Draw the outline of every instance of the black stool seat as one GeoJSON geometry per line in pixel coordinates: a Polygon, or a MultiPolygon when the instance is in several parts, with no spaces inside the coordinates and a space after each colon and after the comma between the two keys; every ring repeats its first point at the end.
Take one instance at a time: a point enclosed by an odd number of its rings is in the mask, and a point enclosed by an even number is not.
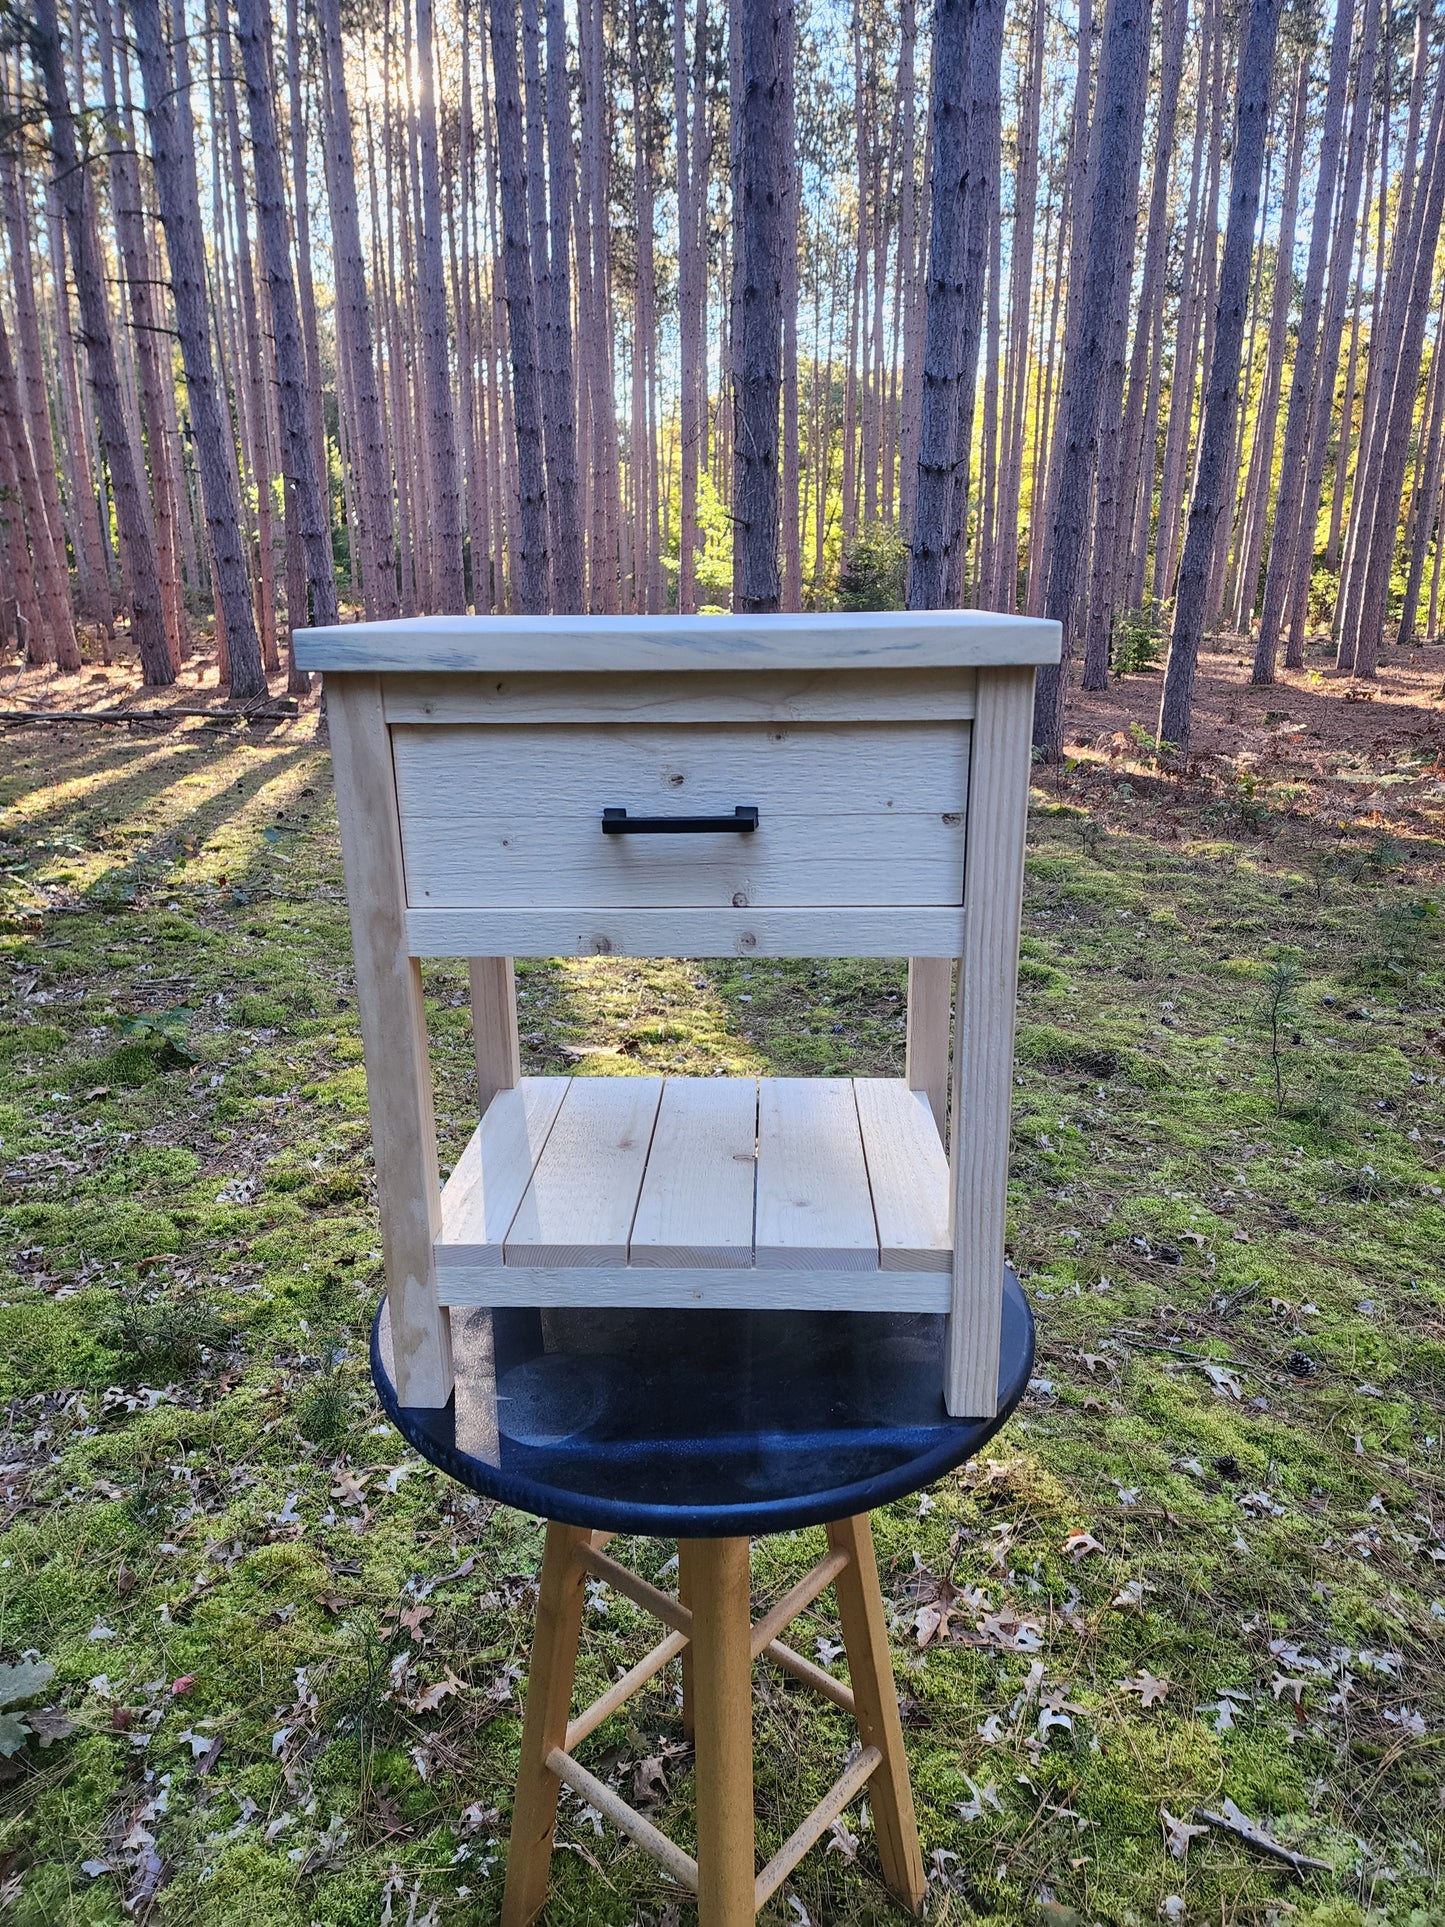
{"type": "Polygon", "coordinates": [[[1034,1321],[1017,1276],[1005,1270],[997,1416],[975,1420],[950,1418],[941,1397],[945,1319],[932,1314],[597,1309],[454,1311],[452,1325],[457,1391],[444,1409],[402,1408],[396,1399],[387,1307],[382,1303],[373,1330],[371,1372],[389,1418],[418,1452],[462,1484],[532,1514],[579,1527],[685,1539],[751,1537],[856,1516],[930,1484],[977,1452],[1005,1421],[1026,1389],[1033,1362],[1034,1321]]]}

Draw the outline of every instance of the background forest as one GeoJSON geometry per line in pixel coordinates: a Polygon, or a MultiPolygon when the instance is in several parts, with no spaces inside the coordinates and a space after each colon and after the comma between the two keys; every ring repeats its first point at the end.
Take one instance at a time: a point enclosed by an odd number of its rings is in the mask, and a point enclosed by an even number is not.
{"type": "MultiPolygon", "coordinates": [[[[36,0],[8,10],[0,155],[5,269],[0,314],[0,446],[4,619],[35,663],[107,659],[121,630],[152,686],[179,674],[212,616],[221,678],[240,699],[264,695],[292,623],[425,612],[986,605],[1054,614],[1087,689],[1171,650],[1158,735],[1187,749],[1194,659],[1207,631],[1253,629],[1256,683],[1330,627],[1340,668],[1371,679],[1384,644],[1437,633],[1445,456],[1438,246],[1445,178],[1445,25],[1434,2],[1112,0],[1096,14],[1037,0],[795,6],[486,0],[182,0],[36,0]]],[[[1037,739],[1046,758],[1062,752],[1064,674],[1043,677],[1037,739]]]]}

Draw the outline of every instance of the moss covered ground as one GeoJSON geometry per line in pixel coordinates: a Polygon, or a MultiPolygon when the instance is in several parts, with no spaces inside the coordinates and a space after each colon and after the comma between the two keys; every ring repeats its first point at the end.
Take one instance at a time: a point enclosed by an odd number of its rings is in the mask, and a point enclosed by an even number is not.
{"type": "MultiPolygon", "coordinates": [[[[1037,1378],[990,1456],[875,1519],[935,1921],[1441,1923],[1445,1853],[1445,953],[1440,942],[1445,813],[1437,706],[1397,707],[1343,744],[1246,702],[1234,749],[1182,784],[1153,773],[1109,718],[1034,788],[1011,1199],[1011,1245],[1040,1319],[1037,1378]],[[1304,1877],[1193,1817],[1228,1802],[1328,1868],[1304,1877]]],[[[365,1343],[380,1278],[364,1087],[327,757],[313,708],[267,731],[204,725],[11,731],[0,753],[0,1398],[0,1660],[55,1673],[0,1721],[0,1899],[16,1921],[350,1927],[496,1920],[541,1537],[538,1523],[460,1492],[401,1447],[370,1395],[365,1343]]],[[[523,1046],[531,1069],[898,1071],[904,1039],[903,964],[621,961],[522,965],[523,1046]]],[[[851,1734],[841,1714],[764,1672],[758,1743],[759,1842],[770,1851],[836,1774],[851,1734]]],[[[666,1923],[689,1917],[652,1862],[564,1798],[549,1921],[666,1923]]],[[[691,1788],[673,1677],[666,1675],[586,1744],[584,1759],[687,1842],[691,1788]]],[[[764,1912],[770,1923],[891,1919],[865,1814],[855,1808],[764,1912]]],[[[473,1124],[461,965],[428,969],[443,1151],[453,1157],[473,1124]]],[[[581,1670],[595,1688],[640,1653],[651,1629],[624,1599],[595,1592],[581,1670]]],[[[822,1535],[801,1533],[754,1548],[760,1599],[797,1574],[822,1535]]],[[[827,1595],[795,1637],[828,1659],[838,1630],[827,1595]]],[[[673,1548],[633,1541],[622,1556],[659,1575],[673,1548]]]]}

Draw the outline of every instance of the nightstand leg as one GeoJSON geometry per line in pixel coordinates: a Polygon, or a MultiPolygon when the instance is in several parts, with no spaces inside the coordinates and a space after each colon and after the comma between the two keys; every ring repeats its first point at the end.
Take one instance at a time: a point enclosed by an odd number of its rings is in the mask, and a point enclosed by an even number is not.
{"type": "Polygon", "coordinates": [[[876,1746],[884,1756],[869,1785],[875,1834],[886,1883],[899,1901],[916,1915],[922,1912],[926,1885],[910,1785],[870,1519],[866,1513],[828,1525],[829,1545],[850,1555],[850,1562],[838,1575],[835,1585],[860,1738],[865,1746],[876,1746]]]}
{"type": "Polygon", "coordinates": [[[585,1571],[576,1554],[593,1536],[586,1529],[550,1522],[547,1529],[531,1659],[501,1917],[502,1927],[528,1927],[545,1904],[560,1782],[545,1762],[553,1749],[564,1747],[585,1601],[585,1571]]]}
{"type": "Polygon", "coordinates": [[[742,1538],[684,1541],[679,1546],[680,1569],[693,1615],[692,1664],[696,1760],[695,1773],[699,1927],[750,1927],[755,1918],[755,1873],[749,1540],[742,1538]]]}

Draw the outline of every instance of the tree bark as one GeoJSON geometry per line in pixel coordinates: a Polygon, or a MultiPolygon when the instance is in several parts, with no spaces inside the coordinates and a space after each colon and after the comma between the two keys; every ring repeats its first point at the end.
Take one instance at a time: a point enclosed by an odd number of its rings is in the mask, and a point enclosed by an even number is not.
{"type": "Polygon", "coordinates": [[[738,337],[734,344],[733,608],[740,614],[769,614],[780,609],[779,411],[781,376],[784,253],[794,226],[791,210],[795,184],[790,40],[795,29],[792,0],[751,0],[741,16],[741,97],[735,100],[739,177],[733,184],[738,220],[738,337]]]}
{"type": "Polygon", "coordinates": [[[546,113],[551,255],[549,288],[552,350],[548,377],[554,388],[552,440],[547,449],[549,499],[556,502],[557,524],[564,538],[552,561],[552,603],[558,613],[582,613],[585,607],[585,533],[578,465],[578,395],[572,328],[572,287],[569,245],[577,190],[575,149],[568,81],[565,0],[545,0],[547,51],[546,113]]]}
{"type": "Polygon", "coordinates": [[[39,568],[58,590],[53,621],[60,626],[50,639],[55,661],[63,667],[78,667],[80,662],[65,554],[65,529],[43,357],[28,234],[14,156],[8,151],[0,154],[0,194],[9,245],[17,333],[15,352],[23,415],[44,513],[38,527],[32,521],[31,540],[42,545],[39,568]]]}
{"type": "Polygon", "coordinates": [[[190,107],[190,73],[184,45],[178,46],[175,70],[171,65],[162,31],[158,0],[127,0],[145,89],[147,121],[161,215],[169,255],[177,331],[180,338],[193,437],[200,476],[233,695],[245,700],[268,693],[243,552],[232,455],[231,424],[213,369],[190,107]]]}
{"type": "MultiPolygon", "coordinates": [[[[1325,371],[1323,357],[1318,354],[1326,265],[1330,249],[1331,217],[1338,181],[1353,38],[1355,0],[1340,0],[1334,24],[1329,78],[1324,109],[1315,199],[1268,560],[1252,674],[1253,683],[1266,686],[1274,681],[1280,625],[1301,539],[1300,516],[1305,484],[1305,462],[1316,388],[1325,371]]],[[[1376,0],[1365,0],[1368,13],[1377,14],[1376,0]]],[[[1373,67],[1373,48],[1361,47],[1362,62],[1367,52],[1373,67]]],[[[1331,361],[1327,372],[1332,391],[1335,367],[1331,361]]],[[[1352,253],[1353,231],[1351,226],[1345,253],[1352,253]]],[[[1372,39],[1368,20],[1365,39],[1372,39]]]]}
{"type": "Polygon", "coordinates": [[[1076,321],[1066,353],[1059,467],[1050,502],[1048,569],[1044,593],[1044,614],[1063,625],[1062,661],[1040,671],[1035,699],[1034,740],[1045,761],[1059,761],[1063,747],[1064,711],[1070,664],[1080,619],[1080,591],[1087,554],[1089,502],[1096,465],[1107,368],[1117,361],[1122,386],[1122,341],[1115,349],[1118,285],[1132,257],[1135,223],[1129,213],[1137,204],[1150,34],[1148,0],[1111,0],[1104,24],[1090,160],[1092,182],[1076,321]]]}
{"type": "MultiPolygon", "coordinates": [[[[272,28],[269,0],[236,0],[238,29],[249,108],[257,218],[269,291],[276,367],[278,408],[284,449],[286,479],[294,497],[312,624],[333,626],[339,619],[328,519],[319,488],[320,457],[313,444],[302,333],[291,268],[282,166],[273,107],[274,85],[270,67],[272,28]]],[[[308,614],[305,606],[292,613],[292,623],[308,614]]]]}
{"type": "Polygon", "coordinates": [[[1414,242],[1407,244],[1406,263],[1409,273],[1398,347],[1387,404],[1381,407],[1380,453],[1368,506],[1372,508],[1362,555],[1363,579],[1359,600],[1352,666],[1357,677],[1374,678],[1384,636],[1391,572],[1400,536],[1400,513],[1419,389],[1424,333],[1434,286],[1434,265],[1445,204],[1445,63],[1440,62],[1424,157],[1411,199],[1410,222],[1414,242]]]}
{"type": "Polygon", "coordinates": [[[1258,211],[1280,0],[1252,0],[1239,76],[1228,217],[1198,459],[1176,597],[1172,637],[1157,734],[1183,761],[1188,756],[1193,686],[1217,534],[1227,495],[1226,467],[1232,449],[1251,256],[1258,211]]]}
{"type": "Polygon", "coordinates": [[[550,605],[551,575],[537,320],[530,251],[526,169],[519,76],[515,0],[488,0],[497,121],[497,147],[508,328],[511,352],[513,406],[520,505],[519,550],[516,567],[519,603],[525,613],[545,613],[550,605]]]}
{"type": "Polygon", "coordinates": [[[436,562],[435,602],[441,613],[466,613],[461,487],[453,406],[443,249],[434,64],[432,0],[415,0],[417,83],[422,223],[420,293],[434,511],[438,518],[434,543],[436,562]]]}
{"type": "Polygon", "coordinates": [[[79,155],[74,117],[68,98],[55,0],[36,0],[30,43],[43,80],[57,193],[63,209],[83,326],[92,388],[95,394],[129,581],[132,637],[138,648],[146,685],[162,687],[175,681],[175,671],[165,633],[158,565],[144,489],[136,471],[112,340],[104,274],[93,217],[93,185],[79,155]]]}
{"type": "Polygon", "coordinates": [[[966,308],[969,303],[964,242],[968,201],[982,190],[970,172],[973,155],[969,138],[969,55],[976,14],[976,0],[938,0],[935,12],[932,57],[931,227],[927,267],[925,336],[908,597],[910,609],[944,608],[957,534],[951,519],[953,482],[957,459],[966,308]]]}

